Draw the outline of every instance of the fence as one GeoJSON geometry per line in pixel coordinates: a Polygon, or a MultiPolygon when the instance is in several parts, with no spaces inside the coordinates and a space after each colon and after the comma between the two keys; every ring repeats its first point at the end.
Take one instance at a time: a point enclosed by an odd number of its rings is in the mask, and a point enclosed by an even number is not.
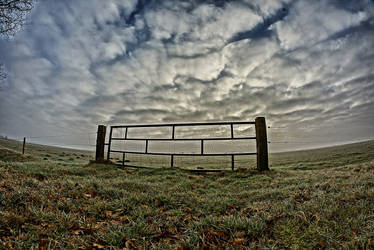
{"type": "MultiPolygon", "coordinates": [[[[309,138],[303,135],[309,133],[311,129],[316,130],[320,133],[322,124],[316,127],[302,121],[293,123],[288,125],[277,125],[271,124],[267,128],[265,125],[265,120],[263,117],[263,125],[257,124],[255,123],[262,120],[257,118],[255,122],[243,122],[249,124],[255,124],[256,128],[256,137],[251,138],[256,139],[257,145],[260,149],[252,153],[257,155],[258,168],[262,170],[261,166],[265,166],[264,169],[267,169],[267,164],[268,146],[274,145],[273,146],[274,153],[277,145],[287,145],[287,148],[283,147],[281,151],[302,150],[339,145],[345,143],[351,143],[351,140],[343,142],[331,140],[329,137],[324,137],[324,140],[299,140],[299,137],[291,136],[287,136],[287,131],[293,131],[297,130],[301,131],[304,139],[309,138]],[[270,141],[266,142],[266,137],[273,137],[270,141]],[[307,145],[307,147],[300,147],[299,145],[307,145]],[[282,135],[274,137],[273,134],[282,135]],[[260,134],[264,132],[264,136],[260,134]],[[292,145],[297,145],[296,148],[292,145]]],[[[77,132],[66,134],[54,134],[50,132],[46,135],[31,135],[21,138],[13,138],[13,140],[20,141],[21,143],[20,153],[24,154],[27,153],[27,147],[26,143],[38,144],[46,146],[62,147],[74,149],[74,148],[87,150],[96,147],[96,162],[104,162],[104,154],[105,148],[109,143],[105,143],[106,127],[107,126],[99,125],[99,131],[77,132]],[[74,143],[68,140],[69,137],[74,137],[74,143]],[[94,135],[96,136],[97,143],[94,146],[94,135]],[[52,137],[52,141],[47,141],[45,140],[52,137]]],[[[228,126],[244,123],[242,122],[229,122],[227,123],[214,123],[217,124],[227,124],[228,126]]],[[[333,126],[337,128],[337,123],[333,124],[324,124],[324,126],[329,127],[333,126]]],[[[134,125],[128,126],[121,126],[119,127],[131,129],[134,125]]],[[[172,126],[173,124],[157,124],[164,126],[172,126]]],[[[0,135],[0,138],[7,139],[7,136],[0,135]]],[[[175,128],[184,124],[174,124],[175,128]]],[[[146,127],[151,127],[155,125],[146,125],[146,127]]],[[[206,125],[210,125],[212,123],[203,123],[206,125]]],[[[214,140],[226,139],[224,138],[218,138],[214,140]]],[[[170,154],[171,158],[174,158],[173,154],[170,154]]],[[[167,139],[161,139],[165,141],[172,139],[167,139]]],[[[246,164],[245,160],[240,162],[246,164]]],[[[236,139],[246,139],[244,138],[233,138],[236,139]]],[[[144,125],[135,125],[140,127],[144,125]]],[[[113,127],[114,131],[116,129],[114,125],[113,127]]],[[[233,154],[224,154],[228,156],[233,154]]],[[[197,124],[192,123],[192,126],[197,124]]],[[[144,141],[147,139],[140,139],[144,141]]],[[[127,138],[130,140],[133,138],[127,138]]],[[[153,141],[151,139],[147,141],[153,141]]]]}
{"type": "Polygon", "coordinates": [[[104,162],[104,154],[105,146],[107,146],[107,160],[110,160],[111,153],[118,153],[122,154],[122,165],[130,167],[138,167],[126,164],[125,163],[126,154],[134,154],[163,155],[170,156],[170,166],[174,168],[174,156],[231,156],[231,167],[233,171],[235,167],[235,155],[257,155],[257,169],[261,171],[268,170],[268,153],[266,127],[265,117],[257,117],[254,122],[252,121],[230,122],[215,122],[193,123],[152,124],[110,126],[108,143],[105,143],[106,132],[106,128],[103,124],[98,126],[96,153],[96,162],[104,162]],[[243,140],[256,140],[256,152],[224,153],[206,153],[204,150],[204,141],[227,141],[243,140]],[[220,137],[204,138],[200,137],[196,138],[176,138],[175,128],[179,127],[214,126],[221,125],[230,127],[230,137],[220,137]],[[153,141],[191,141],[200,142],[200,153],[152,152],[149,149],[149,143],[153,141]],[[130,129],[139,128],[155,128],[157,127],[169,127],[171,131],[170,138],[141,138],[129,137],[128,133],[130,129]],[[112,141],[141,141],[145,143],[144,151],[120,150],[112,150],[112,141]],[[234,132],[234,125],[255,125],[256,137],[235,137],[234,132]],[[113,132],[117,129],[125,129],[125,133],[123,137],[113,137],[113,132]]]}
{"type": "MultiPolygon", "coordinates": [[[[26,154],[26,144],[32,143],[33,144],[38,144],[46,146],[59,147],[65,148],[80,149],[87,150],[87,148],[90,148],[98,146],[91,143],[90,136],[97,135],[97,132],[92,132],[90,133],[78,133],[53,135],[49,135],[31,136],[23,137],[22,148],[21,150],[22,154],[26,154]],[[62,139],[60,138],[66,139],[66,137],[72,137],[73,135],[75,139],[80,138],[86,137],[87,141],[87,143],[80,142],[79,144],[75,143],[58,143],[54,142],[50,143],[43,141],[38,141],[38,139],[55,138],[62,139]]],[[[21,140],[16,138],[13,140],[19,140],[17,141],[21,140]]]]}

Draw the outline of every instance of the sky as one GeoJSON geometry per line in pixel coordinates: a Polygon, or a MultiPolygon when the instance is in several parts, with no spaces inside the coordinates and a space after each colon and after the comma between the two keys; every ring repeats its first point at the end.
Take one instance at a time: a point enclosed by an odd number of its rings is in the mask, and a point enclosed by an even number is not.
{"type": "Polygon", "coordinates": [[[8,77],[0,88],[0,134],[15,138],[27,137],[41,143],[76,146],[95,143],[96,125],[217,121],[252,121],[259,115],[267,118],[269,146],[273,152],[332,145],[374,139],[374,0],[259,0],[216,1],[134,0],[39,0],[23,28],[14,38],[0,40],[0,60],[5,66],[8,77]]]}

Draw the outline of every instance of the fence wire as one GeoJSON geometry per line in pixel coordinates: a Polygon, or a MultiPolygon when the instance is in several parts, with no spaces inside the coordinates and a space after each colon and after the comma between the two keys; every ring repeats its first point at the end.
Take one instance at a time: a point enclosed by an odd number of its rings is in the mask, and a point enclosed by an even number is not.
{"type": "MultiPolygon", "coordinates": [[[[80,133],[60,134],[55,135],[51,134],[42,136],[43,135],[35,136],[26,136],[26,143],[40,144],[48,146],[59,147],[68,147],[72,148],[77,147],[84,147],[93,148],[97,145],[92,143],[91,136],[97,134],[97,132],[89,132],[87,133],[80,133]],[[76,137],[81,138],[80,141],[84,141],[87,140],[87,143],[72,143],[58,142],[54,142],[40,141],[43,139],[53,138],[57,138],[66,139],[66,137],[72,137],[72,136],[76,137]]],[[[23,140],[22,138],[21,141],[23,140]]]]}

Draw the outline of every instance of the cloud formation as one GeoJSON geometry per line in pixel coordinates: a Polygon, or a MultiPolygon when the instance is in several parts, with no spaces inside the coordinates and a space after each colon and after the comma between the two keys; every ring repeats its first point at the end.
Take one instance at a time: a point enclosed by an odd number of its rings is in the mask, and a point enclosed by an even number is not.
{"type": "MultiPolygon", "coordinates": [[[[374,3],[368,0],[352,1],[292,0],[276,1],[238,1],[118,1],[51,1],[41,0],[33,11],[30,24],[12,41],[0,41],[0,60],[4,62],[8,73],[7,84],[0,90],[0,133],[16,136],[96,131],[96,124],[111,124],[224,120],[252,120],[257,116],[266,116],[269,125],[277,128],[269,129],[270,141],[297,141],[316,142],[314,146],[373,138],[374,76],[372,71],[374,64],[374,3]]],[[[310,145],[272,144],[274,150],[290,149],[310,145]]],[[[63,143],[77,143],[78,139],[71,138],[63,143]]]]}

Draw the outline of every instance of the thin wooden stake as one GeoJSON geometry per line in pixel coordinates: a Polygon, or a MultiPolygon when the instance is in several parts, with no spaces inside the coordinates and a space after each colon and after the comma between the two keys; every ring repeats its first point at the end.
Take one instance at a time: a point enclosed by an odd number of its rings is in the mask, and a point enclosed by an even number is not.
{"type": "Polygon", "coordinates": [[[232,155],[231,158],[231,163],[232,171],[234,171],[234,155],[232,155]]]}
{"type": "Polygon", "coordinates": [[[26,139],[26,137],[24,137],[23,142],[22,154],[24,155],[25,151],[26,139]]]}

